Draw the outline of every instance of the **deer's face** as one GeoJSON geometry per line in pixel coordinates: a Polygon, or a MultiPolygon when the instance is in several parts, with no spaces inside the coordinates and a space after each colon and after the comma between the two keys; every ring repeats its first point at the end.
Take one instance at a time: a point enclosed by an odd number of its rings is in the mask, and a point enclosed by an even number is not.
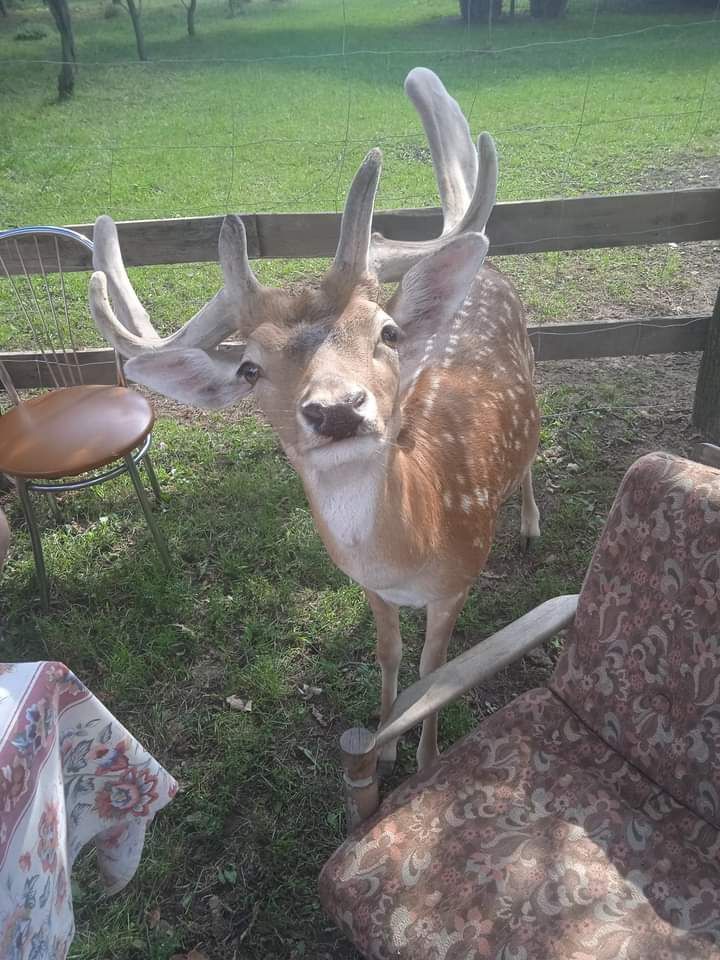
{"type": "Polygon", "coordinates": [[[393,320],[363,292],[352,297],[341,311],[326,310],[320,297],[304,298],[285,322],[262,322],[250,336],[236,374],[253,392],[259,406],[277,433],[292,462],[302,461],[315,469],[368,456],[379,446],[394,438],[397,418],[399,374],[398,347],[400,332],[393,320]]]}

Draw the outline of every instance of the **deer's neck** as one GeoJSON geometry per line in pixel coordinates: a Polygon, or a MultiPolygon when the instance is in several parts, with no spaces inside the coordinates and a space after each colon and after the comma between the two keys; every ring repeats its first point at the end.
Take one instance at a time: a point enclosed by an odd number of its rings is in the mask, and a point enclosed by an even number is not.
{"type": "Polygon", "coordinates": [[[385,496],[390,457],[388,448],[383,448],[366,461],[345,463],[326,470],[305,469],[300,472],[316,523],[325,542],[334,558],[338,551],[352,550],[364,547],[373,536],[385,496]]]}

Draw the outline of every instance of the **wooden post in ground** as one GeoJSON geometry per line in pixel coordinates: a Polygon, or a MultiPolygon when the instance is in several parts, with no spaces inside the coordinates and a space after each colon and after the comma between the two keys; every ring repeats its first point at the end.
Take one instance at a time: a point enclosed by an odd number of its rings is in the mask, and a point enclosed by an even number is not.
{"type": "Polygon", "coordinates": [[[708,325],[703,353],[696,387],[692,420],[705,439],[720,444],[720,292],[719,290],[713,313],[708,325]]]}

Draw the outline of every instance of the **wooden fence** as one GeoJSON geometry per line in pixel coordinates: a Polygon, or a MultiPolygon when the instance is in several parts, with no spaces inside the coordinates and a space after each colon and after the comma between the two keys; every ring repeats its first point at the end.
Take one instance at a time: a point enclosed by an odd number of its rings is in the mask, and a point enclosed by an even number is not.
{"type": "MultiPolygon", "coordinates": [[[[720,189],[714,188],[608,196],[498,203],[488,225],[491,258],[552,251],[565,251],[720,239],[720,189]]],[[[720,438],[720,313],[717,307],[712,316],[666,317],[530,327],[530,333],[538,361],[704,351],[696,394],[695,421],[712,440],[720,438]]],[[[216,261],[221,216],[118,222],[120,242],[127,266],[142,266],[216,261]]],[[[340,220],[338,213],[308,213],[300,214],[243,214],[251,259],[331,257],[335,252],[340,220]]],[[[425,240],[438,235],[443,225],[440,210],[431,208],[376,213],[374,227],[392,239],[425,240]]],[[[19,387],[49,385],[37,353],[0,353],[0,361],[12,362],[13,379],[19,387]]],[[[114,382],[115,366],[111,349],[82,350],[80,362],[87,366],[87,382],[114,382]]],[[[88,270],[89,256],[78,246],[68,247],[63,259],[63,270],[88,270]]],[[[20,247],[28,271],[39,271],[33,241],[20,247]]],[[[92,225],[84,224],[72,228],[92,238],[92,225]]],[[[9,272],[21,273],[20,262],[6,259],[9,272]]],[[[46,265],[51,259],[50,251],[40,240],[40,252],[46,265]]]]}

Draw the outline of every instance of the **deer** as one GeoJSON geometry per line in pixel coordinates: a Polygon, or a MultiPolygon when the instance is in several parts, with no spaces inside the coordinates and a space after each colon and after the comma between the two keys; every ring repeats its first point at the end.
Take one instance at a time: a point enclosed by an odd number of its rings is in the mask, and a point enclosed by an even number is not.
{"type": "MultiPolygon", "coordinates": [[[[444,228],[438,238],[420,242],[397,241],[372,232],[374,201],[381,170],[380,150],[368,152],[347,193],[334,260],[320,282],[285,291],[260,285],[250,266],[242,219],[225,216],[218,247],[225,287],[179,330],[164,339],[157,334],[127,277],[113,220],[99,217],[94,230],[94,268],[88,297],[97,328],[124,358],[127,377],[180,402],[206,408],[225,408],[252,394],[301,480],[319,534],[333,562],[363,588],[374,617],[381,679],[380,721],[387,719],[397,695],[402,649],[399,606],[426,607],[427,623],[419,670],[421,677],[445,663],[449,640],[470,588],[486,565],[501,505],[519,487],[521,491],[521,537],[526,544],[540,535],[531,471],[539,437],[539,414],[533,382],[534,364],[523,305],[510,280],[485,260],[489,244],[485,229],[496,198],[497,156],[491,135],[481,133],[476,148],[463,112],[434,73],[419,66],[406,77],[405,88],[426,130],[441,201],[444,228]],[[399,283],[386,305],[381,305],[382,283],[399,283]],[[245,341],[227,350],[218,347],[231,334],[245,341]]],[[[421,769],[438,757],[438,715],[425,719],[416,756],[421,769]]],[[[385,776],[395,763],[397,743],[385,746],[378,765],[385,776]]]]}

